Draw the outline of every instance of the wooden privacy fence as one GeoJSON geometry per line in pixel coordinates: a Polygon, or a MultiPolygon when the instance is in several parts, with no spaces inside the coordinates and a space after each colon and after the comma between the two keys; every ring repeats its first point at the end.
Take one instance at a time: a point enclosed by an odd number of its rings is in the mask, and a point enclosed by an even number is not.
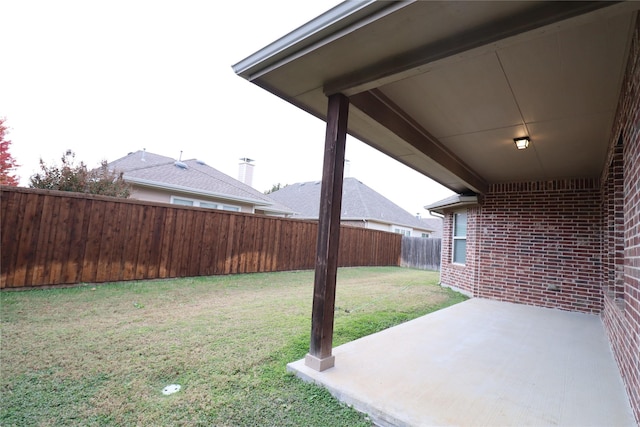
{"type": "Polygon", "coordinates": [[[403,236],[401,246],[401,267],[407,267],[428,270],[440,270],[441,254],[441,239],[429,238],[411,237],[403,236]]]}
{"type": "MultiPolygon", "coordinates": [[[[317,223],[313,222],[120,199],[80,194],[2,186],[1,209],[0,288],[29,287],[48,285],[115,281],[309,269],[314,268],[317,236],[317,223]]],[[[342,226],[340,239],[339,266],[400,265],[401,236],[396,234],[342,226]]]]}

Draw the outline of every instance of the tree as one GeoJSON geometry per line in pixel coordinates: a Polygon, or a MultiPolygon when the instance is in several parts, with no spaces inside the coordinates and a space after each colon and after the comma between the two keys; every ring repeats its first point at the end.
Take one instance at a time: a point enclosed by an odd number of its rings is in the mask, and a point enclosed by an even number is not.
{"type": "Polygon", "coordinates": [[[288,184],[284,185],[284,186],[279,183],[275,184],[274,184],[270,190],[268,190],[264,191],[264,194],[269,194],[281,189],[282,188],[286,187],[288,184]]]}
{"type": "Polygon", "coordinates": [[[40,165],[41,172],[34,175],[30,178],[30,187],[35,188],[86,193],[125,198],[130,196],[130,185],[123,180],[122,173],[118,174],[108,168],[107,160],[103,160],[97,169],[89,170],[83,162],[76,164],[75,159],[75,153],[68,149],[61,159],[61,165],[47,166],[41,158],[40,165]]]}
{"type": "Polygon", "coordinates": [[[5,137],[8,132],[5,122],[6,119],[0,117],[0,184],[2,185],[19,186],[19,178],[12,172],[19,166],[9,152],[9,148],[11,144],[11,140],[5,140],[5,137]]]}

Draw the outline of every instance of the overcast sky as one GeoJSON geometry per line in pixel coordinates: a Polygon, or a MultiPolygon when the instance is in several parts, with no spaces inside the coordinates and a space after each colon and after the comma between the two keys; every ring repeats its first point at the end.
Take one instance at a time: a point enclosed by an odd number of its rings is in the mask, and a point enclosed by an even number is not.
{"type": "MultiPolygon", "coordinates": [[[[335,0],[292,1],[138,0],[37,0],[0,0],[0,117],[5,117],[12,143],[11,153],[21,166],[18,171],[22,185],[27,185],[29,176],[36,172],[40,157],[47,163],[57,162],[67,148],[76,151],[76,158],[93,167],[104,159],[111,161],[141,149],[170,157],[197,158],[236,179],[240,157],[255,158],[253,187],[263,192],[276,183],[287,184],[321,179],[325,123],[235,75],[231,66],[339,3],[335,0]]],[[[345,155],[350,162],[351,175],[413,214],[428,215],[423,206],[454,194],[447,189],[349,136],[345,155]]]]}

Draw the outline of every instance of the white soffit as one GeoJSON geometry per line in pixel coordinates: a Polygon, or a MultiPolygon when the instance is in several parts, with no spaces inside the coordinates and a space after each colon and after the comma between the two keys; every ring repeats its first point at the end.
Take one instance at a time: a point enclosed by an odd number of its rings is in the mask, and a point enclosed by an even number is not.
{"type": "Polygon", "coordinates": [[[326,94],[340,92],[352,97],[349,124],[349,133],[457,192],[482,189],[489,183],[567,177],[597,176],[603,165],[626,61],[632,27],[640,2],[605,3],[537,2],[383,2],[369,3],[355,12],[332,16],[330,23],[307,39],[297,41],[292,38],[275,54],[261,61],[271,45],[233,67],[237,73],[310,113],[324,119],[326,114],[326,94]],[[418,144],[412,143],[377,121],[395,111],[404,123],[426,137],[418,144]],[[514,150],[513,137],[530,135],[532,143],[527,150],[514,150]],[[375,107],[388,106],[382,115],[376,114],[375,107]],[[368,98],[352,98],[368,93],[368,98]]]}
{"type": "Polygon", "coordinates": [[[472,169],[489,182],[501,182],[569,177],[600,176],[613,122],[625,62],[627,41],[633,20],[630,14],[589,22],[557,32],[547,32],[494,51],[433,68],[428,72],[384,86],[381,91],[472,169]],[[513,138],[527,135],[533,140],[528,150],[514,150],[513,138]]]}

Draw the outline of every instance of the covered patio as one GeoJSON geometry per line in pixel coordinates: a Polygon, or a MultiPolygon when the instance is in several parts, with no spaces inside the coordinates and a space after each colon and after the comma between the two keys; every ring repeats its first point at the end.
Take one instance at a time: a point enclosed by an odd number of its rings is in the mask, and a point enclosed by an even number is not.
{"type": "Polygon", "coordinates": [[[327,122],[309,355],[289,367],[301,376],[321,383],[339,397],[391,425],[627,425],[640,422],[640,118],[640,2],[470,1],[345,1],[233,66],[239,76],[327,122]],[[332,344],[344,156],[347,133],[454,191],[458,195],[426,207],[444,218],[440,284],[462,290],[476,299],[388,331],[333,349],[332,344]]]}
{"type": "Polygon", "coordinates": [[[482,299],[472,299],[395,327],[334,348],[335,367],[321,373],[306,366],[303,359],[289,364],[288,369],[303,379],[322,385],[340,400],[369,415],[375,424],[383,426],[442,426],[446,425],[525,426],[635,426],[633,414],[601,321],[598,316],[482,299]]]}

